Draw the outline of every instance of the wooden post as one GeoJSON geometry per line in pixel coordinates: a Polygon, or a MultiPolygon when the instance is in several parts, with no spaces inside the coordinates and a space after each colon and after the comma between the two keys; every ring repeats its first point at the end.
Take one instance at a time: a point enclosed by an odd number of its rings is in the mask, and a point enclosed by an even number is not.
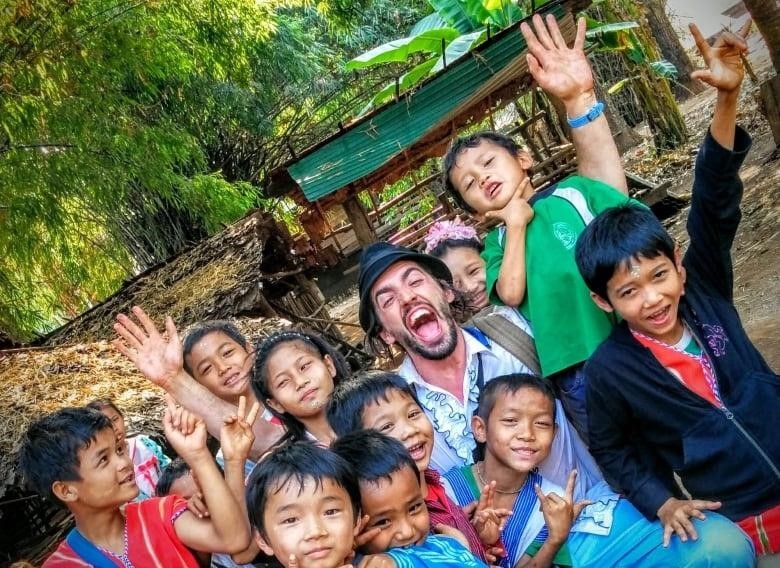
{"type": "Polygon", "coordinates": [[[760,85],[760,90],[761,96],[774,140],[776,145],[780,147],[780,75],[777,75],[767,80],[760,85]]]}
{"type": "Polygon", "coordinates": [[[359,200],[355,191],[351,191],[349,196],[343,203],[344,209],[349,219],[358,242],[363,247],[367,246],[376,240],[376,234],[359,200]]]}

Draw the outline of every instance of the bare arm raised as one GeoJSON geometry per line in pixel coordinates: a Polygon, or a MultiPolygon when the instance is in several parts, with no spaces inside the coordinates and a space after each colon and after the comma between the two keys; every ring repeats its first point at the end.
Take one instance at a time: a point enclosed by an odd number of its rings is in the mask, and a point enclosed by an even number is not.
{"type": "MultiPolygon", "coordinates": [[[[545,22],[538,14],[533,16],[533,29],[525,22],[521,24],[521,31],[526,41],[529,53],[527,57],[530,72],[541,88],[562,101],[570,118],[581,116],[588,112],[597,101],[592,70],[584,52],[586,25],[584,18],[577,20],[577,32],[572,49],[567,46],[554,16],[548,15],[545,22]]],[[[579,174],[606,183],[627,195],[627,184],[620,158],[606,119],[603,114],[591,122],[571,130],[571,137],[577,153],[579,174]]]]}
{"type": "MultiPolygon", "coordinates": [[[[114,328],[119,337],[112,342],[116,348],[135,365],[138,370],[148,379],[168,392],[184,407],[202,417],[210,434],[218,438],[223,424],[223,418],[237,413],[237,406],[218,397],[186,373],[183,368],[182,345],[172,318],[166,317],[165,327],[167,338],[162,335],[142,308],[136,306],[131,310],[138,323],[126,315],[119,313],[114,328]]],[[[263,420],[257,420],[253,426],[255,438],[250,456],[257,459],[283,435],[283,428],[263,420]]]]}

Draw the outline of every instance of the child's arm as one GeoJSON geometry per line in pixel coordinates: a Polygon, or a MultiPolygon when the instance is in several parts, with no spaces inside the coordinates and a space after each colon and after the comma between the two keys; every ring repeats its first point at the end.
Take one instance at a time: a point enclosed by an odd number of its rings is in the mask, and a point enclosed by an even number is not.
{"type": "Polygon", "coordinates": [[[506,227],[502,259],[497,280],[495,284],[495,291],[503,303],[508,306],[517,307],[522,303],[526,290],[526,254],[525,245],[526,229],[534,215],[533,210],[527,201],[520,196],[531,181],[527,176],[507,204],[501,210],[487,212],[484,217],[500,219],[506,227]]]}
{"type": "Polygon", "coordinates": [[[204,421],[198,417],[193,417],[185,409],[177,408],[169,394],[167,407],[163,420],[164,432],[175,451],[186,461],[201,487],[210,515],[210,519],[200,519],[187,511],[176,520],[174,527],[177,535],[183,544],[197,551],[234,553],[244,550],[249,545],[250,535],[249,525],[241,509],[206,446],[207,434],[204,421]]]}
{"type": "Polygon", "coordinates": [[[527,568],[546,568],[552,565],[555,556],[568,538],[572,525],[584,507],[591,503],[590,501],[582,501],[575,503],[573,496],[577,472],[573,469],[568,478],[563,498],[552,492],[546,496],[538,485],[534,487],[535,491],[540,502],[541,508],[548,530],[548,537],[535,556],[522,558],[518,565],[527,568]]]}
{"type": "Polygon", "coordinates": [[[750,20],[738,34],[723,32],[712,46],[708,45],[695,25],[691,24],[691,32],[708,69],[696,71],[691,75],[719,89],[710,129],[700,148],[696,163],[691,207],[687,222],[690,244],[684,261],[690,278],[703,278],[709,288],[728,299],[732,299],[733,281],[731,249],[741,217],[739,208],[742,196],[743,185],[738,173],[750,145],[750,138],[743,130],[736,127],[737,102],[744,73],[741,57],[747,48],[744,38],[749,30],[750,20]]]}
{"type": "MultiPolygon", "coordinates": [[[[564,105],[569,118],[580,117],[592,109],[597,100],[594,88],[593,74],[584,52],[586,25],[583,17],[577,21],[577,32],[572,49],[568,48],[553,15],[547,15],[546,24],[539,15],[533,15],[533,29],[525,22],[521,24],[521,31],[526,41],[529,53],[527,57],[529,69],[537,83],[548,93],[560,99],[564,105]]],[[[627,195],[628,187],[619,154],[603,111],[596,119],[584,125],[571,129],[571,137],[577,153],[579,175],[604,182],[627,195]]]]}
{"type": "MultiPolygon", "coordinates": [[[[172,319],[167,316],[165,327],[167,339],[159,332],[152,321],[142,308],[136,306],[132,310],[140,325],[124,314],[118,314],[114,329],[120,337],[113,341],[114,346],[135,365],[138,370],[152,382],[171,394],[182,406],[193,411],[205,420],[208,430],[213,436],[218,437],[224,416],[233,414],[237,411],[234,405],[219,398],[185,372],[183,368],[183,354],[181,342],[172,319]]],[[[254,429],[256,437],[251,456],[260,456],[283,435],[283,428],[264,420],[257,420],[254,429]]]]}
{"type": "MultiPolygon", "coordinates": [[[[224,459],[225,480],[241,510],[247,525],[249,521],[245,495],[245,464],[254,441],[254,435],[252,427],[261,406],[256,401],[246,414],[246,398],[241,396],[239,400],[238,412],[225,418],[220,434],[220,441],[224,459]]],[[[231,556],[236,564],[250,563],[261,550],[253,538],[252,538],[247,549],[231,556]]]]}

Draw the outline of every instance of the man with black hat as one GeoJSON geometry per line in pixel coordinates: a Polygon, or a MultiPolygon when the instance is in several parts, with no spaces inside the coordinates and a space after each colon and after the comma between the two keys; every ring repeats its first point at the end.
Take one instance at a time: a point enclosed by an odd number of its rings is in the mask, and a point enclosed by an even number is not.
{"type": "MultiPolygon", "coordinates": [[[[456,323],[449,305],[457,294],[452,287],[452,276],[446,265],[437,258],[389,243],[379,242],[368,246],[362,254],[358,282],[360,302],[359,315],[361,325],[366,333],[367,345],[376,354],[386,354],[392,345],[404,350],[406,357],[397,372],[416,389],[421,404],[434,426],[434,447],[431,459],[431,465],[441,473],[471,462],[475,444],[471,430],[471,417],[476,409],[481,384],[499,376],[512,373],[530,373],[531,369],[496,342],[472,328],[464,330],[456,323]]],[[[582,493],[602,478],[588,451],[566,421],[559,407],[558,431],[551,454],[559,457],[549,461],[545,477],[565,487],[568,474],[575,466],[578,470],[578,488],[582,493]]]]}

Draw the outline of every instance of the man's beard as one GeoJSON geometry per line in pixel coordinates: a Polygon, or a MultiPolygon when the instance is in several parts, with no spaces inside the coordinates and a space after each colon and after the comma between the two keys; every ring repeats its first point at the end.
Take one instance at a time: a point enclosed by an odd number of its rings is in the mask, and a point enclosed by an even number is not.
{"type": "Polygon", "coordinates": [[[457,339],[458,327],[452,319],[442,320],[442,324],[447,328],[445,334],[437,344],[430,346],[418,341],[409,331],[404,328],[403,334],[398,338],[398,343],[404,348],[407,353],[413,353],[418,355],[425,359],[432,360],[441,360],[446,358],[453,353],[457,345],[457,339]]]}

